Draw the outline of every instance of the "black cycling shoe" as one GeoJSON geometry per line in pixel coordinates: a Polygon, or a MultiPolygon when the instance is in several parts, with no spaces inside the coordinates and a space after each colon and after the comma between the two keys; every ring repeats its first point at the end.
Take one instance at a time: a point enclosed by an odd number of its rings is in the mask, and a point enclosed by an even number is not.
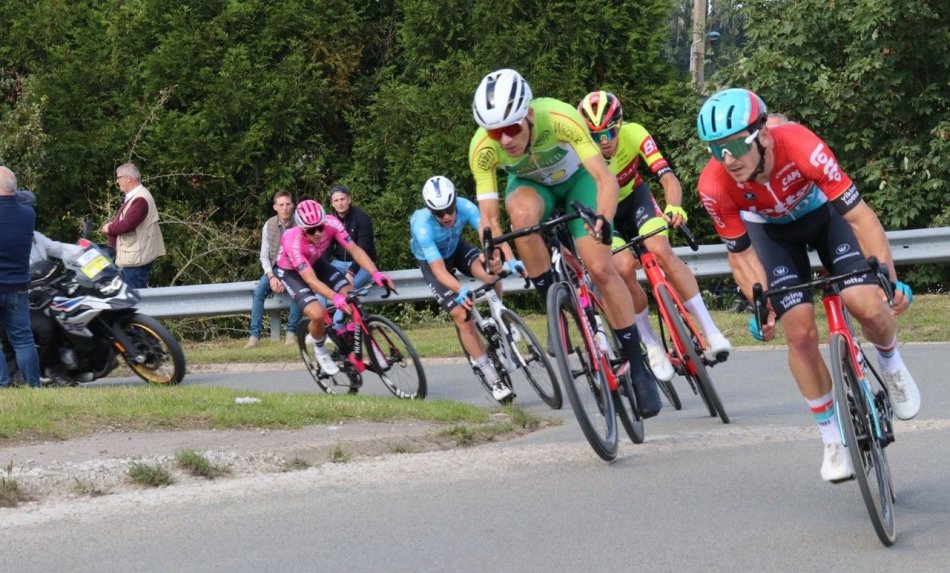
{"type": "Polygon", "coordinates": [[[632,385],[639,409],[641,414],[644,419],[656,416],[662,410],[662,404],[658,387],[652,376],[638,380],[634,380],[632,385]]]}

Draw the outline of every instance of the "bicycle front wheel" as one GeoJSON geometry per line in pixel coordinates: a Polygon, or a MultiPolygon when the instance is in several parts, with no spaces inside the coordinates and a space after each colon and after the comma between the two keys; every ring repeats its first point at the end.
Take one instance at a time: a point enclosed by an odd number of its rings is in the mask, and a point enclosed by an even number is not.
{"type": "Polygon", "coordinates": [[[728,424],[730,420],[724,409],[717,391],[700,356],[698,340],[694,332],[689,328],[675,303],[669,290],[665,288],[659,288],[660,302],[667,309],[672,327],[676,335],[682,343],[685,373],[694,380],[701,396],[706,404],[711,416],[718,414],[723,423],[728,424]]]}
{"type": "Polygon", "coordinates": [[[586,438],[598,456],[607,461],[615,460],[618,450],[618,433],[613,400],[602,370],[595,362],[599,354],[594,347],[589,325],[584,318],[568,283],[554,284],[548,294],[548,320],[549,334],[554,343],[561,378],[576,418],[586,438]]]}
{"type": "Polygon", "coordinates": [[[370,357],[372,369],[380,378],[384,384],[398,399],[425,399],[427,390],[425,373],[419,356],[406,335],[394,322],[380,315],[367,315],[364,320],[369,331],[365,341],[365,348],[370,357]]]}
{"type": "Polygon", "coordinates": [[[896,538],[889,469],[876,416],[876,410],[862,377],[857,374],[859,370],[852,361],[848,339],[840,334],[833,334],[830,346],[835,406],[843,437],[853,463],[855,476],[859,484],[866,507],[877,535],[882,543],[887,546],[892,545],[896,538]]]}
{"type": "Polygon", "coordinates": [[[518,368],[543,401],[550,407],[556,410],[561,408],[563,404],[563,398],[554,367],[551,362],[544,348],[522,318],[509,309],[503,309],[499,317],[508,333],[508,345],[512,352],[512,357],[518,368]]]}

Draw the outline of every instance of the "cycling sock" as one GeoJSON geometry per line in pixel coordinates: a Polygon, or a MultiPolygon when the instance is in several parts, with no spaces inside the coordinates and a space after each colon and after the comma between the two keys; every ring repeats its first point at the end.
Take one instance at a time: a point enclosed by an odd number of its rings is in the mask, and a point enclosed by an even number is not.
{"type": "Polygon", "coordinates": [[[318,339],[314,338],[315,347],[316,346],[320,348],[323,348],[324,344],[326,340],[326,333],[322,338],[318,339]]]}
{"type": "Polygon", "coordinates": [[[486,379],[491,383],[498,381],[499,377],[488,355],[486,354],[475,360],[476,365],[481,371],[486,379]]]}
{"type": "Polygon", "coordinates": [[[688,312],[694,316],[699,322],[703,332],[707,337],[713,334],[721,334],[718,328],[713,321],[711,316],[702,298],[701,292],[683,303],[688,312]]]}
{"type": "Polygon", "coordinates": [[[620,341],[624,354],[630,363],[634,381],[651,378],[644,363],[641,345],[641,340],[635,323],[626,327],[614,329],[615,334],[620,341]]]}
{"type": "Polygon", "coordinates": [[[897,345],[897,340],[896,336],[889,346],[885,347],[875,346],[878,353],[878,362],[880,367],[883,371],[892,372],[899,371],[903,363],[897,345]]]}
{"type": "Polygon", "coordinates": [[[649,306],[635,316],[635,322],[643,343],[648,346],[659,345],[660,341],[656,333],[652,327],[649,316],[649,306]]]}
{"type": "Polygon", "coordinates": [[[835,413],[835,408],[832,394],[829,393],[815,400],[805,398],[819,427],[822,439],[824,444],[841,442],[840,431],[835,413]]]}
{"type": "Polygon", "coordinates": [[[535,287],[540,299],[542,306],[546,309],[547,299],[547,294],[553,282],[553,273],[550,269],[536,277],[532,277],[531,280],[535,287]]]}

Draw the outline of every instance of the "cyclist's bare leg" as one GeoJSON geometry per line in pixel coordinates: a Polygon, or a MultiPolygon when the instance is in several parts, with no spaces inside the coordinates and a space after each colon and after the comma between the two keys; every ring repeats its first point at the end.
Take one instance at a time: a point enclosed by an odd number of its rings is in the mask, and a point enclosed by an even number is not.
{"type": "Polygon", "coordinates": [[[476,360],[484,356],[486,351],[482,341],[476,330],[475,324],[473,320],[466,320],[467,316],[467,312],[464,307],[456,306],[450,313],[459,331],[461,343],[466,352],[476,360]]]}
{"type": "Polygon", "coordinates": [[[322,305],[318,302],[314,301],[306,305],[303,310],[303,314],[309,318],[309,333],[314,340],[319,340],[323,338],[325,329],[324,322],[325,311],[322,305]]]}
{"type": "Polygon", "coordinates": [[[881,297],[879,287],[872,285],[857,285],[841,290],[842,299],[850,314],[861,324],[864,337],[875,346],[882,348],[887,348],[893,345],[897,335],[897,326],[896,319],[881,297]]]}
{"type": "Polygon", "coordinates": [[[627,285],[617,271],[612,259],[610,248],[588,235],[575,239],[575,244],[578,254],[587,268],[592,280],[603,297],[608,322],[615,330],[633,325],[634,309],[633,299],[627,285]]]}
{"type": "Polygon", "coordinates": [[[803,397],[811,400],[815,400],[830,393],[832,386],[830,374],[819,350],[817,329],[813,305],[805,303],[794,306],[782,315],[781,322],[786,336],[788,349],[788,362],[793,376],[803,397]]]}
{"type": "Polygon", "coordinates": [[[635,257],[628,249],[617,253],[613,255],[613,262],[624,283],[625,283],[631,295],[635,312],[638,314],[647,308],[648,303],[647,296],[645,292],[637,279],[637,268],[639,266],[635,257]]]}
{"type": "MultiPolygon", "coordinates": [[[[544,202],[535,190],[529,187],[519,187],[506,197],[506,207],[513,229],[517,230],[537,224],[541,219],[544,212],[544,202]]],[[[550,270],[550,261],[549,254],[543,239],[540,235],[532,234],[515,240],[518,255],[523,262],[528,273],[529,277],[536,277],[550,270]]]]}
{"type": "Polygon", "coordinates": [[[645,241],[645,245],[656,258],[667,279],[674,287],[682,300],[689,300],[699,293],[699,288],[695,277],[689,268],[674,252],[667,237],[663,235],[655,235],[645,241]]]}

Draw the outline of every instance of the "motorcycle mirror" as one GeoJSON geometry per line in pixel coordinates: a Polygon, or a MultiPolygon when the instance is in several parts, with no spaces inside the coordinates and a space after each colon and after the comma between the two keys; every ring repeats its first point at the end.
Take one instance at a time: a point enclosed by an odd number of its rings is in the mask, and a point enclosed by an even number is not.
{"type": "Polygon", "coordinates": [[[87,219],[83,221],[82,229],[81,234],[81,238],[87,239],[92,236],[93,230],[93,225],[92,221],[87,219]]]}

